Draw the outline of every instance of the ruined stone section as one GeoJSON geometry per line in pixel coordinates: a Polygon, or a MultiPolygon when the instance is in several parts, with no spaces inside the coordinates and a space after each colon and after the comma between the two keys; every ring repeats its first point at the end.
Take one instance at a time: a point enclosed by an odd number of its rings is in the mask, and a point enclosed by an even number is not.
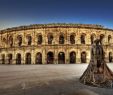
{"type": "Polygon", "coordinates": [[[100,38],[105,52],[105,58],[106,62],[108,62],[112,63],[113,55],[113,44],[112,46],[113,38],[113,30],[111,29],[104,28],[104,27],[100,25],[80,24],[66,24],[60,23],[62,24],[39,24],[24,26],[16,27],[5,29],[0,31],[0,64],[47,64],[66,64],[85,63],[89,63],[90,59],[90,51],[91,45],[96,38],[100,38]],[[27,62],[30,61],[29,63],[27,62]]]}
{"type": "Polygon", "coordinates": [[[97,39],[97,41],[96,39],[92,45],[91,50],[91,57],[90,62],[87,68],[83,74],[80,78],[80,82],[88,85],[91,85],[99,87],[106,87],[113,88],[113,73],[108,67],[105,61],[105,57],[103,47],[101,41],[101,39],[97,39]]]}

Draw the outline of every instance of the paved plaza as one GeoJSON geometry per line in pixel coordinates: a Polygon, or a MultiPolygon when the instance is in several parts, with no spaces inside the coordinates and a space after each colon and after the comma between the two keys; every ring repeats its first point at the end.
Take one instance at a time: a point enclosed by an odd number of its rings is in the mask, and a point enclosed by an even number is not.
{"type": "MultiPolygon", "coordinates": [[[[55,64],[51,65],[47,64],[49,65],[0,65],[0,95],[67,95],[70,93],[78,91],[76,90],[87,89],[93,91],[100,95],[112,95],[113,93],[113,88],[101,88],[93,87],[81,84],[79,81],[79,77],[80,77],[87,67],[88,64],[55,64]]],[[[111,70],[113,71],[113,64],[111,63],[108,64],[108,65],[111,70]]]]}

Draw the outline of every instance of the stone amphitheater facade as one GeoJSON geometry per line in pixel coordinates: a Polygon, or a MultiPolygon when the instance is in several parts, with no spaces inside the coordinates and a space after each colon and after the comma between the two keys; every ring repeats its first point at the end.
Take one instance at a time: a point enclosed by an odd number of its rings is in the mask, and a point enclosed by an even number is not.
{"type": "Polygon", "coordinates": [[[108,62],[112,62],[113,44],[113,29],[109,29],[104,27],[100,25],[86,24],[65,24],[62,23],[58,24],[37,24],[25,26],[15,27],[2,30],[0,30],[0,64],[72,64],[85,63],[89,63],[90,59],[90,51],[91,45],[96,38],[100,38],[104,48],[106,60],[108,62]]]}

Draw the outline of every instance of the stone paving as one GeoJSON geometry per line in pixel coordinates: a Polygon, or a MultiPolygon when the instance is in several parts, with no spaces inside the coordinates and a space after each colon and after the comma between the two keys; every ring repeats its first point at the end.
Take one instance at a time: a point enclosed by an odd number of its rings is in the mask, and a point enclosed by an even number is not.
{"type": "MultiPolygon", "coordinates": [[[[0,65],[0,95],[68,95],[82,89],[87,89],[96,93],[100,95],[113,95],[113,88],[101,88],[93,87],[81,84],[79,81],[79,77],[80,77],[87,67],[88,64],[57,64],[51,65],[47,64],[49,65],[0,65]]],[[[109,63],[108,65],[111,70],[113,71],[113,63],[109,63]]]]}

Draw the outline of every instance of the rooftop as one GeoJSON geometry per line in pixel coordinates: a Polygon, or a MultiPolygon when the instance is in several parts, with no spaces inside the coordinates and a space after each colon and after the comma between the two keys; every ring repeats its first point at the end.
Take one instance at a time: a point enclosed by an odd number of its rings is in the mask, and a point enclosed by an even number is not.
{"type": "MultiPolygon", "coordinates": [[[[48,24],[36,24],[21,26],[9,28],[2,30],[0,30],[0,32],[9,32],[7,31],[11,32],[9,31],[15,31],[24,30],[31,29],[44,28],[50,28],[63,27],[67,27],[67,28],[71,27],[78,28],[76,27],[81,28],[88,28],[101,29],[107,29],[109,28],[104,28],[104,26],[95,24],[80,24],[66,23],[52,23],[48,24]]],[[[111,30],[112,30],[112,29],[111,28],[111,30]]]]}

